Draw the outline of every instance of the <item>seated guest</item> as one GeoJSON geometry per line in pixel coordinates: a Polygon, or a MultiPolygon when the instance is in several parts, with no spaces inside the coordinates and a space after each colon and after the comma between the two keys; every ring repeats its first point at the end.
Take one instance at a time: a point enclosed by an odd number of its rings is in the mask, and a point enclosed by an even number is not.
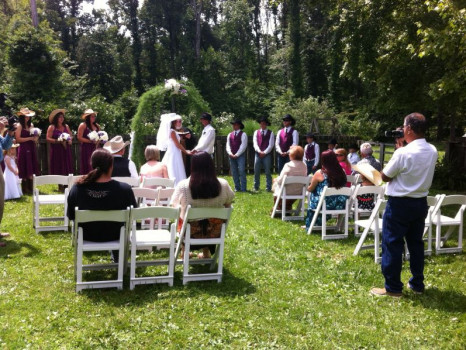
{"type": "MultiPolygon", "coordinates": [[[[193,154],[191,161],[191,173],[190,177],[178,183],[172,198],[172,206],[181,206],[180,218],[184,218],[187,207],[190,205],[194,208],[199,208],[210,207],[217,208],[230,207],[234,198],[234,193],[226,180],[217,177],[215,171],[214,163],[211,156],[204,151],[193,154]]],[[[216,238],[220,237],[220,230],[223,220],[211,219],[206,219],[195,223],[191,223],[191,237],[196,238],[208,237],[211,238],[216,238]]],[[[198,255],[199,258],[209,258],[215,251],[215,245],[207,247],[201,247],[191,246],[193,250],[202,248],[203,252],[198,255]]]]}
{"type": "Polygon", "coordinates": [[[360,161],[360,159],[357,153],[358,146],[356,144],[352,144],[349,148],[348,160],[352,165],[355,164],[360,161]]]}
{"type": "MultiPolygon", "coordinates": [[[[333,150],[327,150],[321,154],[321,169],[316,172],[312,178],[310,186],[308,187],[308,191],[311,192],[311,197],[309,202],[306,220],[306,230],[308,230],[314,216],[320,197],[325,186],[339,188],[344,187],[347,181],[345,172],[339,164],[336,156],[333,150]]],[[[334,209],[344,209],[347,196],[341,195],[334,195],[336,196],[331,196],[326,199],[326,208],[331,210],[334,209]]],[[[322,218],[320,214],[316,222],[317,227],[322,225],[322,218]]]]}
{"type": "Polygon", "coordinates": [[[145,150],[144,155],[145,155],[146,163],[142,165],[140,170],[141,184],[145,177],[150,178],[168,178],[168,173],[166,165],[160,162],[160,152],[158,148],[154,145],[148,145],[145,150]]]}
{"type": "Polygon", "coordinates": [[[367,163],[369,164],[377,170],[382,172],[382,166],[380,162],[372,156],[373,152],[372,147],[370,143],[363,143],[360,147],[361,158],[363,158],[357,164],[367,163]]]}
{"type": "MultiPolygon", "coordinates": [[[[340,165],[344,171],[346,175],[350,175],[352,174],[352,170],[351,165],[348,159],[346,150],[343,148],[339,148],[335,150],[335,154],[340,165]]],[[[347,187],[351,187],[351,183],[347,181],[346,185],[347,187]]]]}
{"type": "MultiPolygon", "coordinates": [[[[275,203],[278,196],[281,185],[286,175],[291,176],[307,176],[307,165],[303,162],[304,152],[303,148],[300,146],[291,146],[289,152],[290,161],[285,164],[279,176],[273,180],[272,190],[274,193],[273,198],[275,203]]],[[[301,193],[302,187],[300,184],[291,184],[286,187],[287,194],[297,194],[301,193]]],[[[287,211],[291,210],[293,204],[296,200],[287,200],[286,205],[286,209],[287,211]]],[[[281,200],[276,209],[281,210],[281,200]]]]}
{"type": "MultiPolygon", "coordinates": [[[[367,163],[361,163],[363,164],[353,165],[353,170],[359,173],[362,181],[361,186],[380,186],[382,183],[381,173],[369,164],[367,163]]],[[[358,205],[359,209],[367,210],[371,210],[375,207],[374,195],[368,193],[368,194],[357,195],[358,205]]]]}
{"type": "MultiPolygon", "coordinates": [[[[67,215],[71,221],[75,219],[75,206],[80,210],[121,210],[131,206],[138,207],[131,187],[127,184],[116,181],[111,179],[114,159],[110,153],[104,149],[98,149],[91,155],[91,162],[92,170],[86,175],[82,176],[72,188],[68,197],[68,209],[67,215]]],[[[99,242],[118,240],[120,236],[121,223],[102,221],[82,224],[84,240],[99,242]]],[[[114,251],[113,256],[115,263],[119,258],[114,254],[118,251],[114,251]]]]}
{"type": "Polygon", "coordinates": [[[328,150],[331,150],[335,152],[336,148],[337,150],[338,143],[337,145],[337,140],[334,138],[333,138],[329,140],[327,144],[328,146],[328,150]]]}
{"type": "Polygon", "coordinates": [[[103,148],[110,152],[114,158],[113,171],[110,177],[128,177],[139,178],[136,167],[133,161],[123,157],[126,146],[131,142],[127,141],[125,142],[121,136],[116,136],[104,144],[103,148]]]}

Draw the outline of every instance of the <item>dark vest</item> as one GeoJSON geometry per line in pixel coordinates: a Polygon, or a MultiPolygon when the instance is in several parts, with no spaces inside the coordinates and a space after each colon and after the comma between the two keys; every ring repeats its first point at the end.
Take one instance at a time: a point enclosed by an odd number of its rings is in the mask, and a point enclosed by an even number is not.
{"type": "Polygon", "coordinates": [[[241,139],[243,132],[241,131],[240,130],[236,136],[234,132],[230,133],[230,147],[232,154],[236,154],[238,152],[239,148],[241,145],[241,139]]]}
{"type": "Polygon", "coordinates": [[[129,169],[129,160],[125,158],[121,157],[113,157],[114,161],[113,168],[112,177],[130,177],[131,175],[129,169]]]}
{"type": "Polygon", "coordinates": [[[311,160],[315,159],[316,154],[315,153],[315,144],[308,144],[306,148],[306,158],[307,160],[311,160]]]}
{"type": "Polygon", "coordinates": [[[285,132],[285,128],[284,127],[281,131],[280,129],[280,138],[279,142],[280,148],[282,152],[287,152],[290,148],[293,143],[293,135],[294,129],[292,128],[290,128],[288,133],[285,132]]]}
{"type": "Polygon", "coordinates": [[[264,137],[262,135],[262,129],[259,129],[257,132],[257,143],[261,151],[265,151],[269,145],[271,132],[270,130],[266,130],[264,137]]]}

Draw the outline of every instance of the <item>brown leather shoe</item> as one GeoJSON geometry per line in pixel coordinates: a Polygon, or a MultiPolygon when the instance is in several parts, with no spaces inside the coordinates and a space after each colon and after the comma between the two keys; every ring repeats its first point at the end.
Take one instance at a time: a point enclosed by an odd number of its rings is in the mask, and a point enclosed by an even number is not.
{"type": "Polygon", "coordinates": [[[372,295],[381,296],[385,296],[398,297],[396,298],[402,297],[402,292],[398,293],[386,291],[386,289],[384,288],[373,288],[369,291],[372,295]]]}

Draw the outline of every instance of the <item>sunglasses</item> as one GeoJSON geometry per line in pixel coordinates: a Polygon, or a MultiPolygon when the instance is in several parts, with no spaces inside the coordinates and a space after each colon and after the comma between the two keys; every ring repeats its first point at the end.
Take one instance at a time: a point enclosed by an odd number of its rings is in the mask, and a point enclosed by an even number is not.
{"type": "Polygon", "coordinates": [[[336,154],[337,157],[342,156],[346,156],[343,154],[336,154]]]}

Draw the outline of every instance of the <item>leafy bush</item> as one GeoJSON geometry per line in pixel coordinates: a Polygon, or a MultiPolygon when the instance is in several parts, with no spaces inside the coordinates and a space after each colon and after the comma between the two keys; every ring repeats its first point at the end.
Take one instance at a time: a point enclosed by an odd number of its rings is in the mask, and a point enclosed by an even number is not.
{"type": "Polygon", "coordinates": [[[455,162],[449,161],[446,156],[438,160],[435,169],[433,183],[433,187],[442,190],[449,190],[464,191],[466,188],[466,179],[463,172],[458,170],[462,168],[455,162]]]}

